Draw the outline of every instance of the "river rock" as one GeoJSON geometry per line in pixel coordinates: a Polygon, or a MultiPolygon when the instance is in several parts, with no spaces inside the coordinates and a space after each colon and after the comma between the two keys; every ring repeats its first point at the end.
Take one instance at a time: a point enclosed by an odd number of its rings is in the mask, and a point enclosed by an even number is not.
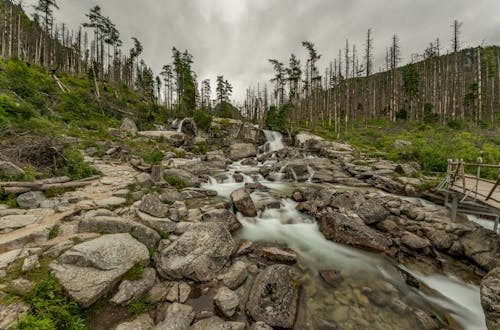
{"type": "Polygon", "coordinates": [[[110,301],[113,304],[125,306],[129,304],[142,298],[153,286],[155,282],[156,276],[155,270],[151,268],[144,269],[142,277],[139,279],[134,281],[124,280],[120,285],[117,292],[110,301]]]}
{"type": "Polygon", "coordinates": [[[172,303],[167,309],[165,315],[164,320],[157,324],[154,330],[188,330],[191,324],[195,317],[195,313],[192,307],[190,306],[177,303],[172,303]]]}
{"type": "Polygon", "coordinates": [[[187,231],[171,244],[162,251],[159,251],[156,262],[157,269],[160,275],[167,279],[181,279],[185,278],[197,281],[209,281],[215,278],[229,260],[235,248],[235,243],[232,238],[230,233],[222,223],[200,223],[189,227],[187,231]]]}
{"type": "Polygon", "coordinates": [[[255,146],[254,144],[244,143],[235,143],[230,146],[230,158],[234,161],[235,161],[250,157],[254,157],[257,155],[257,151],[255,146]]]}
{"type": "Polygon", "coordinates": [[[26,173],[21,168],[14,164],[10,162],[0,161],[0,175],[3,175],[10,178],[16,178],[24,175],[26,173]]]}
{"type": "Polygon", "coordinates": [[[154,323],[152,318],[150,317],[149,313],[145,313],[138,316],[133,320],[121,323],[113,330],[149,330],[153,328],[154,327],[154,323]]]}
{"type": "Polygon", "coordinates": [[[19,195],[16,200],[18,205],[20,208],[29,209],[34,209],[39,207],[42,202],[46,199],[42,191],[32,191],[19,195]]]}
{"type": "Polygon", "coordinates": [[[452,236],[445,231],[443,230],[432,230],[427,233],[427,237],[435,248],[439,250],[444,251],[448,250],[452,245],[453,244],[453,240],[452,236]]]}
{"type": "Polygon", "coordinates": [[[290,250],[285,250],[275,247],[261,247],[257,249],[257,253],[262,257],[268,260],[273,261],[288,263],[295,263],[297,259],[297,255],[294,251],[290,250]]]}
{"type": "Polygon", "coordinates": [[[491,271],[482,279],[481,284],[480,290],[481,296],[481,302],[486,319],[487,326],[489,330],[500,329],[500,266],[491,271]]]}
{"type": "Polygon", "coordinates": [[[464,255],[476,262],[480,266],[489,271],[499,266],[500,264],[500,241],[497,234],[492,231],[482,228],[477,228],[477,229],[461,237],[459,241],[463,247],[463,251],[464,255]]]}
{"type": "Polygon", "coordinates": [[[256,207],[249,193],[243,187],[232,192],[230,196],[232,202],[235,209],[240,212],[244,215],[248,217],[253,217],[257,216],[257,212],[256,207]]]}
{"type": "Polygon", "coordinates": [[[235,314],[236,310],[239,305],[240,301],[239,295],[234,291],[228,288],[223,286],[223,287],[219,288],[214,298],[214,303],[225,316],[229,318],[235,314]]]}
{"type": "Polygon", "coordinates": [[[68,293],[72,299],[79,303],[82,307],[86,308],[90,306],[115,285],[122,275],[138,263],[145,265],[150,261],[149,252],[146,246],[136,240],[128,233],[107,235],[76,245],[59,257],[56,262],[52,263],[50,266],[58,280],[68,293]]]}
{"type": "Polygon", "coordinates": [[[430,246],[430,242],[426,239],[420,237],[412,233],[406,231],[402,234],[401,238],[401,242],[408,247],[412,249],[422,249],[426,247],[430,246]]]}
{"type": "Polygon", "coordinates": [[[344,279],[339,270],[328,269],[326,270],[319,270],[319,273],[322,279],[328,284],[332,287],[335,288],[339,287],[341,283],[342,283],[344,279]]]}
{"type": "Polygon", "coordinates": [[[349,216],[336,212],[331,212],[320,217],[319,226],[321,231],[327,239],[340,243],[374,251],[379,252],[387,253],[392,242],[379,232],[369,227],[357,216],[349,216]]]}
{"type": "Polygon", "coordinates": [[[248,276],[247,266],[244,262],[240,261],[233,262],[233,264],[223,276],[222,274],[222,280],[225,286],[233,290],[235,290],[243,284],[246,280],[248,276]]]}
{"type": "Polygon", "coordinates": [[[361,204],[356,210],[356,212],[366,224],[370,225],[375,224],[381,221],[386,219],[391,213],[384,207],[382,202],[378,200],[374,200],[368,199],[361,203],[361,204]]]}
{"type": "Polygon", "coordinates": [[[226,209],[212,209],[207,211],[203,214],[202,219],[205,222],[219,222],[223,223],[230,232],[238,231],[242,226],[240,222],[239,222],[232,212],[226,209]]]}
{"type": "Polygon", "coordinates": [[[266,324],[266,323],[258,321],[258,322],[253,323],[251,327],[251,330],[273,330],[273,328],[266,324]]]}
{"type": "Polygon", "coordinates": [[[78,232],[115,233],[128,233],[141,242],[150,248],[155,248],[162,237],[154,230],[137,222],[121,218],[115,217],[99,216],[92,218],[85,218],[79,221],[78,226],[78,232]]]}
{"type": "Polygon", "coordinates": [[[154,194],[147,194],[143,199],[139,206],[139,210],[152,216],[159,218],[163,218],[167,217],[168,213],[168,207],[162,203],[158,195],[154,194]]]}
{"type": "Polygon", "coordinates": [[[272,265],[260,273],[256,278],[250,292],[246,306],[246,310],[253,320],[257,321],[261,321],[273,327],[289,329],[293,327],[294,322],[297,311],[299,293],[292,268],[286,265],[272,265]]]}
{"type": "Polygon", "coordinates": [[[132,119],[128,118],[125,118],[122,123],[120,127],[121,130],[125,132],[129,133],[132,135],[136,135],[138,131],[137,127],[135,123],[132,119]]]}

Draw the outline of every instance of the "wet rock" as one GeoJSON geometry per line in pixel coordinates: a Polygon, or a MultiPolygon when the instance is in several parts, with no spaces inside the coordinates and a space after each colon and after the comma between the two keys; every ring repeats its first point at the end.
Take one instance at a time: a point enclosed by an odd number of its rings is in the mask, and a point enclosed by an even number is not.
{"type": "Polygon", "coordinates": [[[412,233],[406,231],[402,234],[401,238],[401,242],[408,247],[412,249],[422,249],[427,247],[430,246],[430,242],[426,239],[420,237],[412,233]]]}
{"type": "Polygon", "coordinates": [[[128,233],[142,243],[151,248],[155,248],[162,237],[154,230],[137,222],[121,218],[113,217],[100,216],[92,218],[86,218],[79,221],[78,226],[78,230],[80,233],[85,232],[108,233],[128,233]]]}
{"type": "Polygon", "coordinates": [[[119,324],[114,330],[149,330],[153,328],[154,327],[154,323],[152,319],[148,313],[146,313],[138,316],[134,319],[130,321],[124,322],[119,324]]]}
{"type": "Polygon", "coordinates": [[[257,155],[257,151],[255,146],[254,144],[242,143],[235,143],[230,146],[230,158],[234,161],[235,161],[250,157],[254,157],[257,155]]]}
{"type": "Polygon", "coordinates": [[[233,264],[223,276],[222,274],[222,280],[224,285],[233,290],[235,290],[243,284],[246,280],[248,276],[247,266],[244,262],[240,261],[233,262],[233,264]]]}
{"type": "Polygon", "coordinates": [[[242,228],[241,224],[234,215],[233,213],[226,209],[214,209],[207,211],[203,214],[202,219],[205,222],[219,222],[223,223],[230,232],[236,231],[242,228]]]}
{"type": "Polygon", "coordinates": [[[460,242],[463,247],[463,251],[464,255],[476,262],[480,266],[489,271],[493,269],[499,265],[500,253],[500,241],[497,234],[489,230],[482,228],[477,228],[476,230],[467,234],[460,238],[460,242]]]}
{"type": "Polygon", "coordinates": [[[230,258],[235,248],[235,244],[228,230],[220,223],[200,223],[192,226],[180,237],[157,255],[157,259],[156,263],[157,269],[161,276],[167,279],[180,279],[187,278],[196,281],[209,281],[215,278],[230,258]]]}
{"type": "Polygon", "coordinates": [[[500,266],[491,271],[482,279],[481,284],[480,290],[481,294],[481,302],[486,319],[487,326],[489,330],[500,329],[500,266]]]}
{"type": "Polygon", "coordinates": [[[46,199],[42,191],[32,191],[19,195],[16,200],[18,205],[20,208],[29,209],[34,209],[39,207],[42,202],[46,199]]]}
{"type": "Polygon", "coordinates": [[[223,286],[223,287],[219,288],[214,298],[214,302],[221,312],[227,317],[231,317],[235,314],[236,310],[240,303],[240,299],[238,294],[234,291],[233,291],[228,288],[223,286]]]}
{"type": "Polygon", "coordinates": [[[134,281],[124,280],[120,285],[117,293],[113,297],[110,301],[111,303],[124,306],[129,305],[129,304],[142,298],[153,286],[155,282],[156,276],[156,271],[152,268],[146,268],[143,272],[142,278],[134,281]]]}
{"type": "Polygon", "coordinates": [[[331,269],[327,269],[329,270],[320,270],[319,273],[322,279],[328,284],[332,287],[335,288],[339,287],[342,282],[344,281],[344,277],[342,276],[340,271],[331,269]]]}
{"type": "Polygon", "coordinates": [[[143,199],[139,207],[140,211],[155,217],[160,218],[166,218],[168,215],[168,207],[162,203],[158,195],[154,194],[147,194],[143,199]]]}
{"type": "Polygon", "coordinates": [[[428,313],[422,310],[418,310],[414,312],[423,330],[437,330],[439,329],[439,325],[437,321],[435,320],[435,316],[428,313]]]}
{"type": "Polygon", "coordinates": [[[137,263],[147,264],[149,261],[149,252],[146,246],[136,240],[129,234],[120,234],[106,235],[93,240],[76,245],[59,257],[56,262],[50,265],[59,281],[71,297],[83,307],[85,308],[90,306],[115,285],[119,278],[137,263]]]}
{"type": "Polygon", "coordinates": [[[240,188],[240,189],[233,191],[230,196],[232,202],[235,209],[240,212],[244,215],[248,217],[253,217],[257,216],[257,213],[255,205],[250,195],[244,188],[240,188]]]}
{"type": "Polygon", "coordinates": [[[332,212],[327,214],[322,215],[319,222],[319,226],[321,231],[327,239],[340,243],[374,251],[387,253],[392,242],[379,232],[367,226],[359,217],[349,216],[336,212],[332,212]]]}
{"type": "Polygon", "coordinates": [[[30,306],[24,303],[20,302],[15,302],[10,304],[0,304],[0,329],[12,329],[16,327],[11,327],[19,320],[23,318],[26,314],[30,308],[30,306]]]}
{"type": "Polygon", "coordinates": [[[194,174],[185,170],[172,168],[173,169],[165,169],[164,173],[166,177],[171,177],[184,183],[188,186],[193,187],[198,187],[202,184],[201,183],[200,179],[194,174]]]}
{"type": "Polygon", "coordinates": [[[244,178],[242,174],[240,173],[235,173],[234,172],[233,177],[235,181],[235,182],[240,183],[244,181],[244,178]]]}
{"type": "Polygon", "coordinates": [[[254,251],[254,247],[253,242],[248,240],[245,240],[241,242],[235,254],[235,256],[240,256],[248,254],[254,251]]]}
{"type": "Polygon", "coordinates": [[[294,278],[294,274],[291,267],[284,265],[272,265],[259,274],[255,280],[246,304],[246,310],[253,320],[264,322],[271,326],[288,329],[293,327],[298,305],[298,288],[294,278]]]}
{"type": "Polygon", "coordinates": [[[428,238],[433,246],[437,249],[442,251],[446,251],[447,250],[452,246],[453,242],[453,238],[447,233],[443,230],[437,230],[433,231],[430,231],[427,235],[428,238]]]}
{"type": "Polygon", "coordinates": [[[371,225],[379,222],[387,218],[391,214],[383,205],[380,200],[365,200],[356,210],[356,212],[366,224],[371,225]]]}
{"type": "Polygon", "coordinates": [[[285,250],[275,247],[261,247],[257,249],[257,253],[262,257],[268,260],[273,261],[288,263],[295,263],[297,259],[297,255],[294,251],[290,250],[285,250]]]}
{"type": "Polygon", "coordinates": [[[153,330],[188,330],[195,316],[195,313],[192,307],[190,306],[177,303],[173,303],[167,308],[164,319],[158,324],[156,326],[153,330]]]}

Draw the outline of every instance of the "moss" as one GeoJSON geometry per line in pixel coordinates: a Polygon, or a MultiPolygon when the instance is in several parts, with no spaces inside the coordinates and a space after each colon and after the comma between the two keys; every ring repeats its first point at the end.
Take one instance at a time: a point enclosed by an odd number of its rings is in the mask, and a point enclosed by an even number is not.
{"type": "Polygon", "coordinates": [[[164,178],[167,183],[178,189],[183,189],[189,187],[189,183],[188,185],[186,182],[179,178],[174,176],[166,175],[164,178]]]}
{"type": "Polygon", "coordinates": [[[128,310],[135,315],[139,315],[147,312],[153,308],[154,304],[150,302],[145,298],[144,298],[140,300],[132,303],[128,306],[128,310]]]}
{"type": "Polygon", "coordinates": [[[141,279],[143,275],[144,269],[144,267],[140,264],[136,264],[122,277],[125,279],[131,281],[135,281],[141,279]]]}

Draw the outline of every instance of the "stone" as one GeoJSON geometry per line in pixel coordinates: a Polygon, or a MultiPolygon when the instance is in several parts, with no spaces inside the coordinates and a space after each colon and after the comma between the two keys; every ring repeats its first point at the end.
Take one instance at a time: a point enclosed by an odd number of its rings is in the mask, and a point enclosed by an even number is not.
{"type": "Polygon", "coordinates": [[[230,149],[230,153],[229,157],[234,161],[240,160],[245,158],[254,157],[257,155],[257,151],[255,146],[254,144],[244,143],[234,143],[236,144],[231,144],[230,149]]]}
{"type": "Polygon", "coordinates": [[[437,321],[435,320],[435,316],[431,315],[428,313],[422,310],[417,310],[414,312],[423,330],[436,330],[440,329],[440,328],[437,321]]]}
{"type": "Polygon", "coordinates": [[[41,202],[45,200],[46,199],[44,194],[40,191],[32,191],[19,195],[16,200],[18,205],[20,208],[29,209],[34,209],[39,207],[41,202]]]}
{"type": "Polygon", "coordinates": [[[40,267],[40,263],[39,260],[38,255],[33,255],[26,258],[25,259],[22,266],[22,272],[24,273],[36,268],[40,267]]]}
{"type": "Polygon", "coordinates": [[[200,179],[194,174],[186,170],[175,168],[169,168],[171,169],[166,169],[164,172],[165,177],[170,177],[176,180],[178,180],[190,187],[198,187],[202,184],[201,183],[200,179]]]}
{"type": "Polygon", "coordinates": [[[34,285],[31,281],[21,278],[17,278],[10,283],[10,288],[15,291],[25,295],[29,293],[34,287],[34,285]]]}
{"type": "Polygon", "coordinates": [[[373,251],[387,253],[392,242],[382,234],[366,225],[358,216],[349,216],[336,212],[330,212],[330,213],[322,215],[319,220],[319,226],[320,230],[327,239],[343,244],[351,245],[356,247],[373,251]]]}
{"type": "Polygon", "coordinates": [[[147,194],[143,199],[139,207],[140,211],[155,217],[160,218],[166,218],[168,215],[168,207],[162,203],[158,195],[154,194],[147,194]]]}
{"type": "Polygon", "coordinates": [[[500,246],[500,241],[497,234],[490,230],[482,228],[478,228],[473,231],[462,236],[459,241],[463,247],[463,254],[475,262],[480,266],[488,271],[489,271],[499,266],[500,246]]]}
{"type": "Polygon", "coordinates": [[[402,234],[401,238],[401,242],[408,247],[412,249],[422,249],[426,247],[430,246],[430,242],[426,239],[420,237],[412,233],[406,231],[402,234]]]}
{"type": "Polygon", "coordinates": [[[0,218],[0,231],[5,230],[21,228],[39,221],[43,218],[42,217],[35,215],[28,214],[26,215],[8,215],[0,218]]]}
{"type": "Polygon", "coordinates": [[[252,241],[248,240],[243,240],[239,245],[237,250],[235,254],[235,256],[240,256],[248,254],[254,251],[254,246],[252,241]]]}
{"type": "Polygon", "coordinates": [[[148,173],[139,173],[141,174],[137,175],[135,179],[137,184],[141,187],[144,188],[150,188],[154,186],[155,184],[151,177],[152,176],[148,173]]]}
{"type": "Polygon", "coordinates": [[[235,243],[232,238],[230,232],[220,223],[200,223],[192,226],[176,240],[166,248],[158,253],[156,263],[157,269],[160,275],[167,279],[180,279],[187,278],[196,281],[209,281],[215,278],[229,260],[235,249],[235,243]]]}
{"type": "Polygon", "coordinates": [[[436,230],[434,231],[430,231],[427,235],[427,236],[431,243],[435,248],[439,250],[444,251],[448,250],[452,245],[453,243],[453,239],[446,231],[442,230],[436,230]]]}
{"type": "Polygon", "coordinates": [[[173,131],[139,131],[138,135],[159,140],[163,140],[167,142],[169,144],[174,147],[178,147],[182,146],[185,142],[186,141],[186,137],[184,133],[173,131]]]}
{"type": "Polygon", "coordinates": [[[482,279],[480,288],[481,298],[481,303],[485,315],[487,326],[489,330],[500,329],[500,266],[491,271],[482,279]]]}
{"type": "Polygon", "coordinates": [[[166,189],[164,190],[163,190],[160,196],[160,200],[164,203],[172,203],[176,201],[181,201],[183,200],[181,194],[175,189],[166,189]]]}
{"type": "Polygon", "coordinates": [[[360,206],[356,210],[356,212],[366,224],[370,225],[375,224],[386,219],[391,213],[384,207],[382,202],[377,200],[369,199],[362,202],[360,206]]]}
{"type": "Polygon", "coordinates": [[[253,217],[257,216],[257,211],[254,203],[249,193],[243,187],[232,192],[230,196],[234,208],[245,216],[249,217],[253,217]]]}
{"type": "Polygon", "coordinates": [[[136,213],[139,218],[139,222],[140,222],[144,225],[149,227],[159,232],[167,233],[171,233],[175,232],[176,227],[176,223],[168,218],[159,218],[151,216],[136,209],[136,213]]]}
{"type": "Polygon", "coordinates": [[[195,313],[192,307],[190,306],[177,303],[172,303],[167,309],[165,314],[165,318],[158,324],[154,328],[154,330],[188,330],[195,316],[195,313]]]}
{"type": "Polygon", "coordinates": [[[319,270],[319,273],[322,279],[329,285],[334,288],[336,288],[340,286],[340,285],[344,280],[343,276],[342,276],[340,271],[332,269],[329,269],[325,270],[319,270]]]}
{"type": "Polygon", "coordinates": [[[146,313],[138,316],[134,319],[130,321],[124,322],[119,324],[114,330],[149,330],[153,328],[154,324],[153,320],[148,313],[146,313]]]}
{"type": "Polygon", "coordinates": [[[120,127],[121,130],[125,132],[129,133],[132,135],[136,135],[138,131],[137,127],[135,123],[132,119],[128,118],[125,118],[122,123],[120,127]]]}
{"type": "Polygon", "coordinates": [[[14,329],[17,327],[13,327],[17,321],[23,318],[31,307],[22,302],[14,302],[10,304],[0,304],[0,329],[14,329]]]}
{"type": "Polygon", "coordinates": [[[190,285],[184,282],[174,282],[168,293],[167,297],[166,295],[166,300],[172,302],[176,302],[185,303],[188,299],[191,292],[191,288],[190,285]]]}
{"type": "Polygon", "coordinates": [[[228,288],[223,286],[223,287],[219,288],[216,295],[214,297],[214,303],[224,315],[229,318],[234,315],[240,303],[240,299],[238,294],[234,291],[228,288]]]}
{"type": "Polygon", "coordinates": [[[142,278],[133,281],[127,280],[122,281],[119,286],[118,291],[113,297],[110,302],[117,305],[126,306],[133,302],[138,300],[145,296],[148,291],[152,288],[155,282],[156,276],[156,271],[152,268],[147,268],[143,270],[142,278]]]}
{"type": "Polygon", "coordinates": [[[403,149],[407,147],[412,145],[412,142],[398,139],[397,141],[396,139],[394,144],[396,149],[403,149]]]}
{"type": "Polygon", "coordinates": [[[175,201],[170,207],[168,211],[169,216],[173,221],[177,222],[182,221],[186,219],[189,213],[185,203],[180,201],[175,201]]]}
{"type": "Polygon", "coordinates": [[[127,202],[126,198],[120,197],[107,197],[109,198],[100,199],[95,201],[96,206],[100,208],[111,209],[115,209],[126,204],[127,202]]]}
{"type": "Polygon", "coordinates": [[[268,260],[273,261],[288,263],[295,263],[297,260],[297,255],[294,251],[290,250],[285,250],[275,247],[261,247],[257,249],[257,253],[262,257],[268,260]]]}
{"type": "Polygon", "coordinates": [[[272,330],[274,329],[265,323],[260,321],[257,322],[253,323],[251,327],[251,330],[272,330]]]}
{"type": "Polygon", "coordinates": [[[259,274],[257,276],[251,289],[246,305],[246,310],[253,320],[264,322],[272,327],[287,328],[292,328],[293,326],[298,307],[299,290],[294,278],[295,276],[292,268],[286,265],[271,265],[259,274]]]}
{"type": "Polygon", "coordinates": [[[242,228],[241,223],[237,219],[232,212],[226,209],[212,209],[207,211],[203,214],[202,219],[205,222],[219,222],[223,223],[230,232],[234,232],[242,228]]]}
{"type": "Polygon", "coordinates": [[[125,273],[138,263],[145,265],[150,262],[149,252],[146,246],[136,240],[128,233],[100,236],[102,237],[76,245],[63,254],[54,262],[50,266],[58,280],[68,293],[71,298],[85,308],[89,307],[113,287],[125,273]]]}
{"type": "Polygon", "coordinates": [[[152,288],[150,290],[147,295],[147,300],[155,304],[165,301],[170,289],[169,283],[165,282],[160,282],[155,284],[154,284],[152,288]]]}
{"type": "Polygon", "coordinates": [[[78,224],[78,232],[114,233],[128,233],[142,243],[151,248],[155,248],[162,237],[154,230],[137,222],[134,221],[116,217],[98,216],[93,218],[80,220],[78,224]]]}
{"type": "Polygon", "coordinates": [[[232,290],[235,290],[241,286],[246,280],[248,276],[247,266],[244,262],[240,261],[236,261],[231,266],[223,276],[222,274],[222,281],[225,286],[232,290]]]}
{"type": "MultiPolygon", "coordinates": [[[[196,322],[190,329],[191,330],[235,330],[231,324],[216,316],[212,316],[212,317],[207,318],[196,322]]],[[[244,330],[245,328],[241,329],[244,330]]]]}
{"type": "Polygon", "coordinates": [[[10,178],[17,178],[23,176],[26,172],[16,165],[10,162],[2,161],[0,161],[0,176],[2,175],[7,177],[10,178]]]}

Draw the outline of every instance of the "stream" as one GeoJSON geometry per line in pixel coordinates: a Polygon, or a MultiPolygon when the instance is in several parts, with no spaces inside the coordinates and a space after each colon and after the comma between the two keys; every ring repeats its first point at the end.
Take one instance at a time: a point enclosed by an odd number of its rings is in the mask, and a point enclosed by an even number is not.
{"type": "MultiPolygon", "coordinates": [[[[294,188],[312,183],[299,183],[265,180],[259,173],[259,167],[278,161],[273,159],[261,164],[255,166],[242,165],[239,161],[229,165],[226,171],[210,177],[209,182],[202,187],[214,190],[227,201],[232,191],[242,187],[247,183],[258,182],[270,188],[269,192],[255,192],[251,195],[259,211],[258,216],[254,218],[245,217],[238,212],[237,217],[243,226],[236,236],[256,242],[275,242],[283,244],[292,249],[298,254],[298,262],[294,267],[303,286],[300,302],[299,322],[309,329],[391,329],[418,329],[422,327],[417,319],[415,311],[426,310],[437,316],[441,324],[449,324],[453,329],[481,330],[486,329],[485,319],[480,302],[479,287],[465,282],[450,274],[429,273],[424,270],[406,268],[387,257],[332,242],[325,239],[314,219],[296,210],[297,203],[282,196],[290,196],[294,188]],[[344,279],[340,286],[334,289],[328,286],[320,276],[318,272],[327,269],[339,270],[344,279]],[[407,285],[398,268],[408,271],[424,285],[418,290],[407,285]],[[234,181],[233,174],[236,172],[242,173],[244,180],[240,183],[234,181]]],[[[277,132],[265,131],[267,142],[264,148],[267,152],[274,152],[284,148],[281,135],[277,132]]],[[[385,194],[374,188],[374,194],[385,194]]],[[[433,207],[432,203],[427,203],[423,206],[433,207]]],[[[350,188],[338,186],[338,190],[350,188]]]]}

